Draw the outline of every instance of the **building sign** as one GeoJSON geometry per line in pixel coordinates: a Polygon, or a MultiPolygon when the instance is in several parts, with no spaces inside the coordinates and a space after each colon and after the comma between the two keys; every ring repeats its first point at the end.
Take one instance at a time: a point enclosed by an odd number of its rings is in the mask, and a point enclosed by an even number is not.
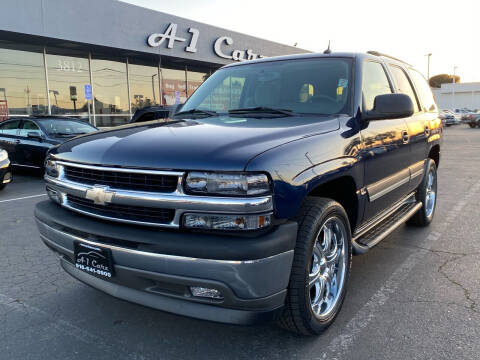
{"type": "MultiPolygon", "coordinates": [[[[200,36],[200,32],[197,28],[188,28],[189,38],[184,38],[177,35],[177,29],[178,25],[171,22],[163,33],[156,33],[152,34],[148,37],[147,42],[150,47],[158,47],[165,43],[167,49],[173,49],[175,45],[175,42],[183,43],[184,48],[184,52],[197,53],[197,47],[200,36]]],[[[251,49],[235,49],[234,40],[228,36],[220,36],[214,41],[213,50],[215,55],[221,58],[236,61],[240,61],[251,60],[265,57],[265,56],[257,54],[251,49]]]]}

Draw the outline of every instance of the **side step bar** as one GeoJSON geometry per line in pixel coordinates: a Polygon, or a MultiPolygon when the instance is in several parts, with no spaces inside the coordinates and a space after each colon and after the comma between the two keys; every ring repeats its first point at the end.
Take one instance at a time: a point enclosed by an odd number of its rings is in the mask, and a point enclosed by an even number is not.
{"type": "Polygon", "coordinates": [[[376,245],[385,238],[417,212],[422,206],[422,202],[407,202],[402,205],[393,213],[382,221],[377,224],[366,232],[364,232],[358,236],[354,236],[352,242],[353,249],[355,254],[364,254],[371,248],[376,245]]]}

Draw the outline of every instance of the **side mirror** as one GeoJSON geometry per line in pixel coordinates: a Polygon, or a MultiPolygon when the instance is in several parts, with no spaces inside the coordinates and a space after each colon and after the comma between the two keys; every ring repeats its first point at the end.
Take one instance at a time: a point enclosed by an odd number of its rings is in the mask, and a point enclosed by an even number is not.
{"type": "Polygon", "coordinates": [[[42,138],[41,134],[35,131],[30,131],[27,133],[27,137],[34,140],[42,140],[42,138]]]}
{"type": "Polygon", "coordinates": [[[412,101],[408,95],[402,94],[385,94],[376,96],[374,100],[374,108],[364,114],[364,120],[374,120],[391,119],[404,118],[413,115],[414,111],[414,107],[412,101]]]}

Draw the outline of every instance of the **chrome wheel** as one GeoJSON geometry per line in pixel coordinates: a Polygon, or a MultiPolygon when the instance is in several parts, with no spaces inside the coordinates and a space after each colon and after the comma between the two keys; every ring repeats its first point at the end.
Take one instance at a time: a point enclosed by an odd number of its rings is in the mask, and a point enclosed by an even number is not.
{"type": "Polygon", "coordinates": [[[431,217],[435,208],[436,196],[436,185],[435,172],[431,169],[428,175],[426,190],[425,203],[424,202],[425,208],[425,212],[427,217],[431,217]]]}
{"type": "Polygon", "coordinates": [[[348,257],[347,252],[347,239],[345,226],[339,218],[335,217],[331,217],[321,226],[314,243],[308,283],[310,296],[310,303],[311,309],[316,317],[323,318],[328,317],[337,304],[344,286],[346,274],[348,257]]]}

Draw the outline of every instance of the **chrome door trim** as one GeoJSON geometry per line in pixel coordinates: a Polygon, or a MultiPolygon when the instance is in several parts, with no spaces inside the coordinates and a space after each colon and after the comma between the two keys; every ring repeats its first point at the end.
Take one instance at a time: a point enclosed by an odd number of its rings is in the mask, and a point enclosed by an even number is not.
{"type": "Polygon", "coordinates": [[[371,202],[376,200],[410,181],[410,171],[408,167],[392,175],[378,181],[372,184],[367,186],[367,191],[371,202]]]}

